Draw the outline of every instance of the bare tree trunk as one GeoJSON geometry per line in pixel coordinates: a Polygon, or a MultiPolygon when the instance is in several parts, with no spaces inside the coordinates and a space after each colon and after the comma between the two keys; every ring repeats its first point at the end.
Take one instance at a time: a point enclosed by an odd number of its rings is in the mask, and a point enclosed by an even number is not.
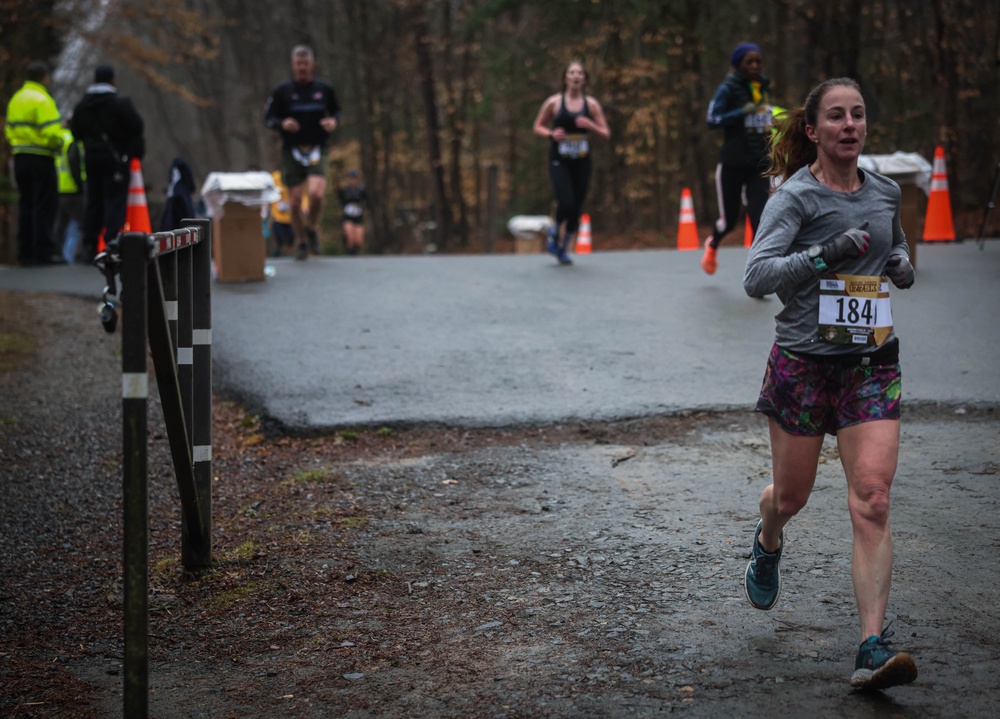
{"type": "Polygon", "coordinates": [[[449,201],[445,188],[440,135],[440,127],[435,98],[433,63],[430,48],[430,32],[425,10],[422,6],[417,9],[413,23],[415,46],[418,63],[418,71],[425,114],[429,164],[435,214],[437,225],[434,231],[437,247],[442,250],[447,249],[447,244],[452,232],[452,219],[449,201]]]}
{"type": "Polygon", "coordinates": [[[377,92],[373,79],[373,55],[369,31],[368,5],[347,0],[341,3],[349,26],[347,35],[349,54],[358,61],[352,64],[349,77],[352,93],[361,107],[354,115],[358,124],[358,140],[360,152],[362,173],[372,210],[370,214],[374,232],[368,240],[369,251],[380,255],[392,241],[389,206],[383,185],[374,181],[379,175],[378,145],[375,130],[378,120],[374,99],[377,92]]]}
{"type": "Polygon", "coordinates": [[[463,182],[461,161],[463,153],[463,144],[466,134],[466,121],[471,98],[471,74],[474,61],[469,42],[462,42],[460,50],[460,67],[459,88],[455,89],[455,82],[451,68],[454,58],[454,46],[451,42],[450,18],[446,35],[449,39],[447,46],[448,65],[449,69],[447,81],[449,99],[447,113],[451,138],[450,166],[450,185],[451,195],[457,205],[458,213],[458,229],[460,246],[468,246],[470,226],[468,215],[468,206],[463,191],[463,182]]]}

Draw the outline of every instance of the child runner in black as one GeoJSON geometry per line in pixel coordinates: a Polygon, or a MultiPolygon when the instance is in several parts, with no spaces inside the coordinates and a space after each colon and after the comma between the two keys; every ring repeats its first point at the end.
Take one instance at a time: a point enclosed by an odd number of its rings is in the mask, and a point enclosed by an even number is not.
{"type": "Polygon", "coordinates": [[[353,169],[349,171],[347,184],[338,188],[338,198],[343,210],[343,221],[342,226],[344,234],[345,249],[349,255],[356,255],[360,253],[363,247],[365,230],[363,216],[365,207],[369,204],[368,198],[363,185],[360,184],[357,170],[353,169]]]}

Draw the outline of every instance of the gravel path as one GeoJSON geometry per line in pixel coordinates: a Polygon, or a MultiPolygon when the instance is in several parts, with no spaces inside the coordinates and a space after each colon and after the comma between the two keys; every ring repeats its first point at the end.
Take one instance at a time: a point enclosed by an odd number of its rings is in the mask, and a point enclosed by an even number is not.
{"type": "MultiPolygon", "coordinates": [[[[893,509],[896,567],[890,610],[897,644],[913,652],[921,673],[915,685],[869,695],[849,688],[857,628],[849,577],[849,519],[836,446],[828,441],[811,505],[789,526],[781,603],[770,613],[749,608],[740,588],[759,492],[770,472],[766,425],[748,413],[682,415],[630,422],[487,431],[437,429],[347,431],[320,438],[267,437],[260,420],[221,400],[216,403],[215,570],[195,578],[180,569],[177,498],[162,431],[151,433],[151,717],[657,717],[673,712],[693,717],[768,715],[835,717],[993,717],[999,715],[1000,646],[997,553],[1000,536],[1000,422],[992,408],[926,407],[906,414],[893,509]]],[[[119,335],[104,335],[93,303],[50,295],[0,293],[0,673],[0,715],[18,717],[121,716],[119,335]]],[[[150,427],[161,427],[154,400],[150,427]]]]}

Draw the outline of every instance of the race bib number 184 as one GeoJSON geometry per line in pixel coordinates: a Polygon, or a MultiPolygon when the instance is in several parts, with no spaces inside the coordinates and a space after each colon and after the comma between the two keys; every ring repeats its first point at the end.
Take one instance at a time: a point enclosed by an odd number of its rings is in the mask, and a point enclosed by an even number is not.
{"type": "Polygon", "coordinates": [[[892,319],[887,277],[829,274],[820,278],[819,325],[819,338],[826,343],[881,346],[892,331],[892,319]]]}

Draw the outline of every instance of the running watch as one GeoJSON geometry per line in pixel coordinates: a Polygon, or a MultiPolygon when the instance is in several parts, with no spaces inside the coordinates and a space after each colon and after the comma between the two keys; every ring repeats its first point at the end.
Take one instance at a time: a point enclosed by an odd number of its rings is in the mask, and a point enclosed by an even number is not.
{"type": "Polygon", "coordinates": [[[828,266],[823,258],[824,249],[822,245],[814,245],[809,248],[806,253],[818,271],[822,272],[827,270],[828,266]]]}

